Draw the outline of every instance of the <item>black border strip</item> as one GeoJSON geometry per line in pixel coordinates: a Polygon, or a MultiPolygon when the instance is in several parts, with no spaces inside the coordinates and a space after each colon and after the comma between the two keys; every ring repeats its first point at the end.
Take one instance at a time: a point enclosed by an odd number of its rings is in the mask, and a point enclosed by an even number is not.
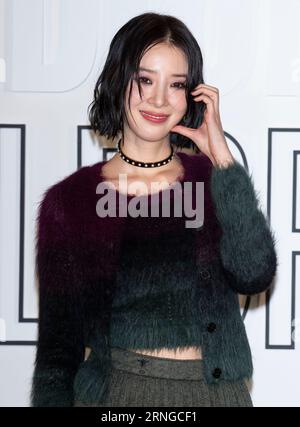
{"type": "MultiPolygon", "coordinates": [[[[297,202],[297,182],[298,166],[300,155],[300,150],[295,150],[293,153],[293,192],[292,213],[292,232],[298,233],[300,232],[300,228],[297,228],[296,224],[297,210],[298,207],[297,202]]],[[[298,205],[300,200],[298,198],[298,205]]]]}
{"type": "MultiPolygon", "coordinates": [[[[292,338],[294,329],[293,324],[293,319],[295,319],[295,313],[296,311],[295,306],[296,302],[295,299],[296,291],[295,272],[295,268],[296,256],[300,254],[300,252],[296,251],[292,251],[292,270],[291,293],[291,319],[290,344],[270,344],[270,300],[271,294],[273,290],[274,284],[266,292],[266,319],[265,342],[265,349],[288,350],[295,350],[295,343],[292,338]]],[[[272,179],[272,155],[273,133],[277,132],[281,132],[290,133],[300,132],[300,128],[268,128],[268,178],[267,201],[267,213],[270,224],[271,216],[271,201],[272,179]]],[[[293,190],[293,194],[295,194],[295,161],[294,163],[294,173],[293,190]]],[[[295,201],[293,198],[293,214],[294,212],[294,205],[295,201]]],[[[295,160],[295,154],[294,157],[295,160]]]]}
{"type": "MultiPolygon", "coordinates": [[[[24,318],[23,314],[24,298],[24,227],[25,205],[25,165],[26,143],[26,124],[0,124],[0,129],[20,129],[20,197],[19,201],[20,215],[20,224],[19,231],[20,229],[19,246],[19,289],[18,296],[19,300],[18,309],[18,323],[37,322],[37,319],[28,319],[24,318]]],[[[0,341],[0,345],[30,345],[35,344],[35,342],[29,341],[0,341]]]]}

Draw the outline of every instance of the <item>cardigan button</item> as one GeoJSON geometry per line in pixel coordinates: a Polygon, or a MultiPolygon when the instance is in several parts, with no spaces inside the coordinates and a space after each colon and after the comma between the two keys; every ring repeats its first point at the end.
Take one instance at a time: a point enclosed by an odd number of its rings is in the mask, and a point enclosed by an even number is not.
{"type": "Polygon", "coordinates": [[[203,280],[206,280],[210,278],[211,276],[210,272],[209,271],[209,270],[204,269],[200,271],[200,275],[203,280]]]}
{"type": "Polygon", "coordinates": [[[216,324],[214,322],[210,322],[207,327],[207,331],[211,333],[215,331],[216,329],[216,324]]]}
{"type": "Polygon", "coordinates": [[[222,372],[223,371],[219,368],[215,368],[213,372],[212,371],[212,375],[216,378],[219,378],[222,372]]]}

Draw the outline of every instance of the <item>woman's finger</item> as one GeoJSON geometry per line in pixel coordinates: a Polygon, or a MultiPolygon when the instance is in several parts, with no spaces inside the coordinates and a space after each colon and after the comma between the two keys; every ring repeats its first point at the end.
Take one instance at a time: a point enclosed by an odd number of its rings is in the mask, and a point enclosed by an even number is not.
{"type": "Polygon", "coordinates": [[[199,88],[199,89],[192,92],[191,92],[193,96],[200,95],[198,94],[203,93],[211,97],[214,101],[217,106],[219,102],[219,97],[218,93],[215,92],[210,89],[203,87],[201,88],[199,88]]]}
{"type": "Polygon", "coordinates": [[[215,115],[214,101],[210,96],[203,94],[202,95],[196,96],[194,99],[194,101],[198,101],[202,100],[206,103],[208,111],[210,114],[215,115]]]}
{"type": "Polygon", "coordinates": [[[193,92],[201,88],[205,88],[206,86],[206,88],[211,90],[218,94],[219,92],[218,88],[205,84],[202,84],[198,85],[194,88],[192,92],[193,92]]]}
{"type": "Polygon", "coordinates": [[[195,100],[197,99],[197,95],[199,95],[202,93],[205,95],[209,96],[213,101],[214,103],[214,107],[217,115],[219,116],[219,95],[209,89],[205,88],[200,88],[197,92],[196,90],[196,94],[193,95],[195,100]]]}

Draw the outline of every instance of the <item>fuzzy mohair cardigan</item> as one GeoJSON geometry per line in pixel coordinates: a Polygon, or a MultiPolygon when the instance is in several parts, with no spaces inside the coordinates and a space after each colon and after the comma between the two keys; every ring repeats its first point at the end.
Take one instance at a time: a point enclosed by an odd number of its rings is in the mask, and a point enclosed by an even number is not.
{"type": "Polygon", "coordinates": [[[129,218],[118,216],[99,217],[96,207],[101,195],[97,194],[97,185],[104,180],[101,171],[105,161],[81,168],[50,187],[44,193],[38,209],[36,243],[36,270],[39,281],[39,311],[38,340],[31,392],[31,406],[73,406],[75,399],[96,405],[104,397],[108,387],[111,364],[110,341],[124,347],[146,348],[167,347],[172,348],[201,343],[206,382],[213,383],[250,378],[253,372],[252,356],[240,310],[238,294],[251,295],[262,292],[269,288],[276,273],[277,263],[274,234],[259,205],[252,178],[238,161],[226,168],[214,167],[207,155],[178,152],[184,168],[184,177],[178,182],[204,182],[204,225],[197,228],[185,228],[181,219],[153,217],[129,218]],[[194,291],[193,304],[194,316],[188,308],[183,315],[179,307],[185,307],[185,299],[178,305],[186,287],[194,291]],[[119,311],[129,302],[134,305],[135,316],[138,316],[140,329],[131,327],[132,311],[119,311]],[[179,309],[171,311],[171,305],[162,304],[171,294],[179,309]],[[159,310],[144,303],[154,294],[159,310]],[[85,361],[85,347],[93,349],[90,355],[85,361]],[[152,324],[145,321],[152,310],[152,324]],[[188,324],[183,323],[186,316],[190,316],[188,324]],[[122,326],[126,317],[128,324],[122,326]]]}

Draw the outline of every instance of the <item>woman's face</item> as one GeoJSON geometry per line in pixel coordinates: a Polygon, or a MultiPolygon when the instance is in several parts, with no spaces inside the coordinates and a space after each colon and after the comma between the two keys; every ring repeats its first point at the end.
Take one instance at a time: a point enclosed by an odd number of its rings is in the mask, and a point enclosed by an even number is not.
{"type": "Polygon", "coordinates": [[[131,114],[128,107],[129,83],[126,92],[126,102],[125,109],[128,122],[127,125],[133,132],[143,139],[156,140],[164,138],[174,126],[178,124],[184,116],[187,109],[185,90],[188,69],[188,65],[184,53],[176,47],[160,43],[151,48],[145,53],[140,62],[140,69],[136,78],[140,80],[141,86],[141,99],[138,90],[137,80],[133,79],[131,98],[130,102],[131,114]],[[168,116],[166,121],[159,123],[155,123],[146,119],[140,111],[152,112],[154,114],[164,114],[168,116]]]}

